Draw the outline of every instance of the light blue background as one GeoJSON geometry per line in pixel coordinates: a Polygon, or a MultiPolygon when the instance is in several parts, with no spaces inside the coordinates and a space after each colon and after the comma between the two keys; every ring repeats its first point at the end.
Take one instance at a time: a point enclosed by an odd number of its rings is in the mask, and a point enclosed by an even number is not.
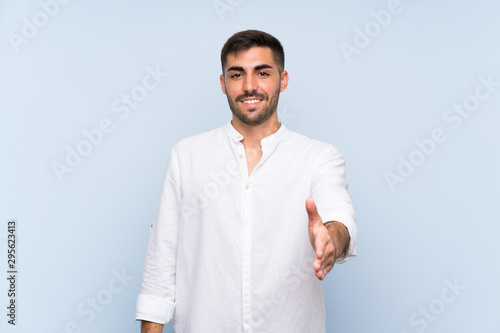
{"type": "MultiPolygon", "coordinates": [[[[23,16],[31,21],[42,10],[38,1],[0,1],[0,267],[6,272],[6,222],[14,217],[18,222],[19,289],[17,326],[6,324],[7,280],[0,281],[0,331],[62,333],[73,324],[82,332],[139,332],[139,324],[133,320],[150,226],[154,215],[169,150],[178,139],[225,125],[231,115],[219,85],[220,50],[227,37],[240,30],[255,28],[275,34],[285,47],[290,86],[281,96],[279,108],[281,119],[290,129],[335,145],[343,153],[359,228],[358,259],[336,267],[323,283],[327,312],[327,332],[500,332],[500,295],[498,259],[500,184],[499,130],[500,86],[456,129],[443,118],[445,111],[474,93],[481,76],[500,83],[500,2],[492,0],[460,1],[400,0],[400,12],[370,38],[370,44],[346,58],[341,49],[342,42],[354,45],[356,31],[376,22],[370,12],[386,10],[390,1],[219,1],[232,9],[218,14],[213,1],[73,1],[59,5],[59,11],[16,51],[9,39],[12,33],[22,36],[23,16]],[[71,173],[65,173],[59,182],[51,164],[65,162],[67,145],[75,149],[84,138],[82,131],[95,129],[104,118],[109,118],[115,127],[71,173]],[[148,66],[170,73],[124,120],[112,111],[112,103],[141,83],[148,66]],[[429,139],[434,128],[441,128],[446,137],[405,180],[390,187],[383,174],[397,171],[401,156],[406,159],[419,148],[414,141],[429,139]],[[85,303],[99,296],[107,301],[96,311],[85,303]],[[466,288],[453,293],[448,286],[451,282],[466,288]],[[418,313],[431,307],[432,320],[418,313]],[[114,277],[117,273],[129,277],[121,284],[114,277]],[[447,303],[441,301],[443,293],[454,299],[447,303]]],[[[163,331],[172,332],[171,324],[163,331]]]]}

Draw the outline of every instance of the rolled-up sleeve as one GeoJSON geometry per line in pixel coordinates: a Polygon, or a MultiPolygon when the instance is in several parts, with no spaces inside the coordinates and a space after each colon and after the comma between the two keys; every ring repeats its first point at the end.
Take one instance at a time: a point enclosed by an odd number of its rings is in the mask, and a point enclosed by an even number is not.
{"type": "Polygon", "coordinates": [[[341,154],[336,148],[329,144],[325,143],[323,148],[318,155],[315,170],[312,177],[311,188],[311,197],[314,199],[317,206],[319,215],[322,217],[323,223],[331,221],[337,221],[342,223],[347,227],[350,237],[350,242],[347,252],[341,257],[337,258],[336,263],[342,263],[352,259],[357,255],[356,251],[357,237],[358,230],[355,221],[355,215],[351,198],[347,192],[348,185],[345,179],[345,163],[341,154]]]}
{"type": "Polygon", "coordinates": [[[180,187],[180,174],[178,158],[174,146],[169,159],[164,178],[156,215],[151,228],[140,293],[137,299],[135,319],[149,321],[164,324],[171,320],[175,309],[176,279],[177,238],[180,213],[180,202],[181,198],[180,187]]]}

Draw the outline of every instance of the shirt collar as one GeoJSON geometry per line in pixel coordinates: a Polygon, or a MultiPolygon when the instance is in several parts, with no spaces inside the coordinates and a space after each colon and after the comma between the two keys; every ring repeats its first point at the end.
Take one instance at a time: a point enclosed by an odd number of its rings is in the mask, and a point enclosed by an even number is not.
{"type": "MultiPolygon", "coordinates": [[[[268,145],[274,143],[276,144],[284,138],[289,131],[282,122],[280,128],[276,132],[271,135],[266,137],[261,140],[261,146],[268,145]]],[[[243,135],[238,132],[233,126],[231,122],[228,122],[224,127],[225,131],[229,138],[235,142],[238,142],[244,139],[243,135]]]]}

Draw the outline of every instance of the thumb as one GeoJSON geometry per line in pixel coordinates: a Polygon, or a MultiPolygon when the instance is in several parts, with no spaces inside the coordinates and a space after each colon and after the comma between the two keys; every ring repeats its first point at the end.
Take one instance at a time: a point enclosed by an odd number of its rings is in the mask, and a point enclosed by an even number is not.
{"type": "Polygon", "coordinates": [[[306,201],[306,210],[308,214],[309,221],[308,222],[308,229],[310,241],[312,246],[314,250],[317,254],[315,255],[320,259],[322,255],[322,251],[323,245],[317,242],[319,226],[322,225],[322,221],[317,210],[316,204],[312,198],[308,198],[306,201]],[[318,253],[318,249],[321,251],[318,253]]]}
{"type": "Polygon", "coordinates": [[[312,198],[307,198],[306,201],[306,210],[308,214],[310,224],[311,223],[321,219],[317,210],[316,204],[312,198]]]}

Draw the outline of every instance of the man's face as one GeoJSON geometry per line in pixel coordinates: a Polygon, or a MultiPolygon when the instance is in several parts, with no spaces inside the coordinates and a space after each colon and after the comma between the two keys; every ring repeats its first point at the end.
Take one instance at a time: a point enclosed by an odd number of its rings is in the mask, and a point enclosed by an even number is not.
{"type": "Polygon", "coordinates": [[[247,50],[241,51],[235,56],[231,54],[228,55],[224,72],[220,77],[221,86],[223,91],[227,96],[228,102],[234,117],[245,124],[253,126],[263,124],[273,116],[277,118],[276,111],[280,93],[286,89],[288,81],[288,75],[285,70],[280,74],[277,65],[274,61],[272,51],[266,47],[253,47],[247,50]]]}

